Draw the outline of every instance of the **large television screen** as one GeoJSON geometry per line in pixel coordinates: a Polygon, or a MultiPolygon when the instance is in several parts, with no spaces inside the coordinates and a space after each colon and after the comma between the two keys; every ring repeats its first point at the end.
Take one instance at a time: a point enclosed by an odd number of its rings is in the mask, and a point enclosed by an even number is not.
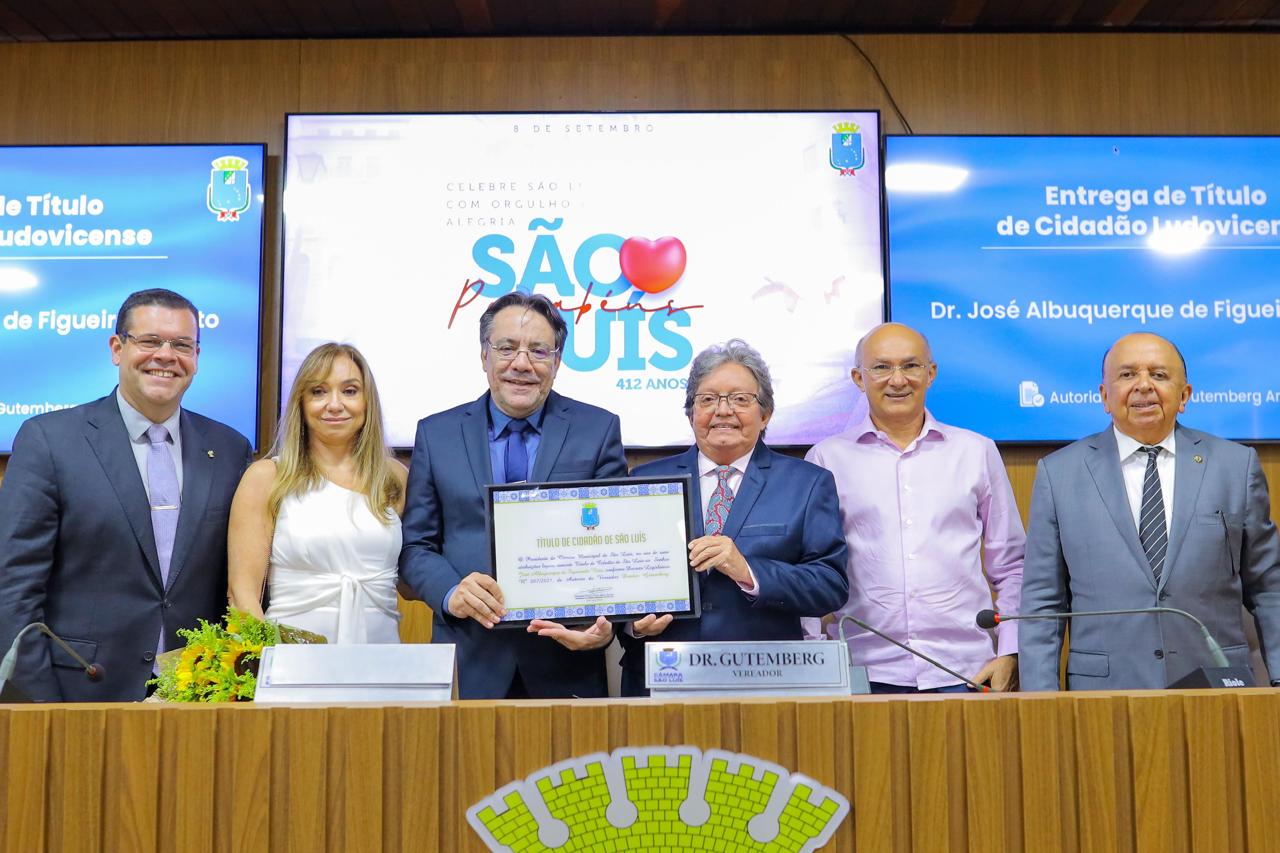
{"type": "Polygon", "coordinates": [[[1280,439],[1280,139],[1252,137],[1025,137],[889,136],[885,148],[890,314],[928,335],[940,370],[928,402],[937,417],[1005,441],[1066,441],[1096,431],[1108,423],[1099,395],[1102,356],[1110,343],[1127,332],[1150,331],[1169,337],[1185,356],[1193,392],[1181,422],[1225,436],[1250,440],[1280,439]]]}
{"type": "Polygon", "coordinates": [[[418,418],[477,398],[484,390],[477,319],[492,300],[517,288],[546,295],[561,306],[570,328],[555,389],[619,413],[628,446],[687,446],[692,434],[683,413],[684,385],[693,356],[709,344],[740,336],[761,351],[773,372],[777,409],[767,433],[771,444],[807,444],[845,428],[855,395],[848,375],[856,340],[883,316],[878,114],[871,111],[744,113],[291,115],[287,122],[282,354],[282,395],[307,352],[325,340],[351,341],[367,355],[382,394],[392,444],[411,447],[418,418]]]}
{"type": "Polygon", "coordinates": [[[118,308],[130,292],[153,287],[171,288],[192,300],[201,313],[201,350],[196,377],[184,399],[183,406],[226,423],[252,440],[256,437],[262,237],[262,189],[265,146],[259,144],[0,147],[0,361],[5,367],[0,386],[0,452],[9,452],[20,424],[31,416],[87,402],[109,392],[118,379],[107,348],[118,308]]]}

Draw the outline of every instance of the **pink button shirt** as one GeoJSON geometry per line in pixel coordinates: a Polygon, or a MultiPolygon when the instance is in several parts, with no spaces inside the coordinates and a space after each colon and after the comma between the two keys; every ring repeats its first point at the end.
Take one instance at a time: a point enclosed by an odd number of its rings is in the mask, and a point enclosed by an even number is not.
{"type": "MultiPolygon", "coordinates": [[[[849,552],[850,599],[836,617],[849,613],[971,678],[992,656],[1017,653],[1016,623],[1003,623],[996,630],[996,650],[988,633],[975,625],[976,612],[992,607],[992,587],[998,612],[1019,613],[1025,536],[1005,468],[993,441],[973,432],[936,422],[927,411],[921,435],[902,451],[866,417],[859,425],[815,445],[805,458],[834,472],[849,552]]],[[[846,632],[853,664],[867,666],[870,680],[929,689],[954,684],[956,679],[848,622],[846,632]]],[[[818,636],[817,620],[806,620],[806,634],[818,636]]],[[[827,630],[832,638],[839,636],[834,622],[827,630]]]]}

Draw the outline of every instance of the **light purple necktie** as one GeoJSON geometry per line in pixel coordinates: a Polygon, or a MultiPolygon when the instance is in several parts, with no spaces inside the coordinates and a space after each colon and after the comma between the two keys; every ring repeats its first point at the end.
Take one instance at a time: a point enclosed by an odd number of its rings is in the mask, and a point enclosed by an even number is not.
{"type": "MultiPolygon", "coordinates": [[[[148,427],[147,434],[149,445],[147,471],[152,524],[163,587],[167,587],[171,559],[178,522],[180,506],[180,494],[175,463],[168,444],[169,432],[165,426],[156,424],[148,427]]],[[[160,639],[157,646],[157,652],[164,651],[164,630],[162,625],[160,639]]]]}
{"type": "Polygon", "coordinates": [[[721,533],[726,523],[734,498],[734,493],[728,482],[730,476],[734,469],[726,464],[714,469],[718,479],[717,485],[710,498],[704,529],[705,535],[716,535],[721,533]]]}

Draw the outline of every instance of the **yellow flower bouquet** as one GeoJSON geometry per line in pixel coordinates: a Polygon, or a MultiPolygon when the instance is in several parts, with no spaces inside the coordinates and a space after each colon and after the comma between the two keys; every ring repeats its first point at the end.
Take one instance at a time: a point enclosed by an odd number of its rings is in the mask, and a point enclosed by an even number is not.
{"type": "Polygon", "coordinates": [[[263,647],[285,643],[326,643],[324,636],[259,619],[245,612],[229,607],[222,626],[201,619],[196,629],[180,629],[176,632],[187,642],[184,647],[163,653],[158,657],[159,675],[149,683],[157,686],[153,697],[160,701],[183,702],[207,702],[252,701],[256,689],[258,664],[263,647]]]}

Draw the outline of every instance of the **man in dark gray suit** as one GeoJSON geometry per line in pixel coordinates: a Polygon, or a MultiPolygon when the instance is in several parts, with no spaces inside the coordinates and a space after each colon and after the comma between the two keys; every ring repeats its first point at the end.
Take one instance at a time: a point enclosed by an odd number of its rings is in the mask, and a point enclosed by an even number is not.
{"type": "MultiPolygon", "coordinates": [[[[1280,676],[1280,539],[1271,520],[1267,485],[1255,450],[1176,424],[1191,394],[1183,358],[1172,343],[1154,334],[1138,333],[1118,339],[1104,359],[1101,395],[1114,425],[1052,454],[1040,461],[1033,491],[1022,594],[1023,614],[1161,607],[1187,610],[1205,623],[1233,666],[1250,666],[1242,622],[1241,603],[1255,616],[1272,679],[1280,676]]],[[[1068,690],[1163,688],[1200,666],[1212,665],[1202,636],[1193,621],[1172,613],[1073,618],[1066,666],[1068,690]]],[[[1020,623],[1020,676],[1023,690],[1057,690],[1065,620],[1036,620],[1020,623]]]]}
{"type": "Polygon", "coordinates": [[[120,309],[109,345],[120,378],[116,391],[97,401],[31,418],[19,430],[0,490],[0,651],[7,649],[24,625],[42,620],[86,660],[104,668],[103,678],[91,683],[68,655],[41,635],[32,633],[23,641],[14,683],[37,701],[124,701],[144,699],[157,652],[179,646],[176,628],[194,627],[198,618],[218,621],[226,605],[226,533],[230,500],[252,453],[248,441],[230,427],[180,408],[181,400],[196,373],[199,354],[198,312],[187,299],[169,290],[155,289],[130,294],[120,309]]]}

